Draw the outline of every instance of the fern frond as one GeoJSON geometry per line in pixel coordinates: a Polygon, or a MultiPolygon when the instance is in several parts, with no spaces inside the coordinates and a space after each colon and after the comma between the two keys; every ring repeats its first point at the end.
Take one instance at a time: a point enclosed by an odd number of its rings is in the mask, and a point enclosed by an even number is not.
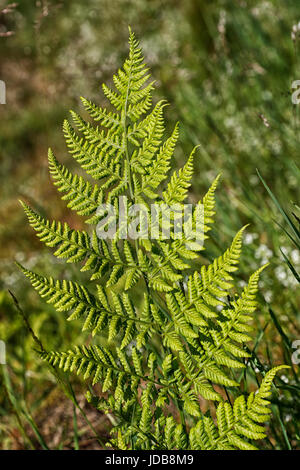
{"type": "MultiPolygon", "coordinates": [[[[103,201],[103,191],[96,185],[92,187],[91,183],[85,180],[80,176],[71,173],[67,168],[60,164],[59,164],[51,150],[49,150],[49,169],[54,181],[54,185],[58,187],[58,191],[66,193],[66,194],[62,196],[62,200],[69,200],[67,206],[71,209],[75,211],[80,215],[89,216],[95,213],[100,205],[103,201]]],[[[91,223],[92,219],[91,217],[86,223],[91,223]]]]}
{"type": "Polygon", "coordinates": [[[138,42],[135,37],[134,33],[130,30],[129,39],[129,57],[124,63],[123,68],[118,71],[113,78],[117,91],[114,91],[106,85],[102,86],[104,94],[118,111],[122,111],[126,110],[127,117],[134,122],[138,120],[141,116],[149,110],[152,102],[151,93],[154,81],[145,86],[145,84],[149,78],[148,69],[143,63],[144,59],[138,42]]]}
{"type": "Polygon", "coordinates": [[[74,347],[65,352],[53,351],[40,353],[43,360],[68,372],[74,372],[93,384],[99,383],[103,392],[109,392],[100,398],[88,393],[88,399],[97,409],[114,415],[116,420],[108,445],[125,450],[186,449],[209,450],[254,449],[252,441],[265,437],[264,424],[269,416],[269,397],[272,382],[277,371],[286,366],[276,367],[266,374],[256,394],[237,396],[233,404],[224,400],[224,387],[228,397],[233,394],[231,388],[238,388],[241,369],[245,368],[251,354],[245,344],[251,340],[253,314],[257,306],[256,296],[261,268],[252,275],[240,296],[231,292],[234,286],[233,274],[237,269],[241,254],[244,228],[239,231],[226,251],[207,265],[201,265],[200,253],[204,248],[215,213],[215,194],[219,176],[213,182],[206,194],[186,217],[184,204],[191,184],[196,147],[191,153],[185,165],[168,177],[179,134],[177,123],[171,135],[165,137],[164,109],[167,103],[162,100],[152,107],[153,85],[138,42],[129,28],[129,56],[113,78],[112,88],[103,84],[103,91],[113,107],[111,111],[81,97],[84,109],[95,122],[86,121],[77,112],[71,111],[74,125],[64,120],[63,131],[69,152],[85,172],[97,181],[94,185],[83,177],[72,173],[49,152],[49,168],[55,184],[69,208],[88,218],[87,223],[98,225],[93,231],[74,230],[68,224],[42,217],[26,204],[22,203],[30,224],[41,241],[55,250],[53,255],[70,263],[82,263],[81,272],[91,271],[90,282],[86,285],[66,279],[62,280],[45,277],[18,265],[41,297],[59,312],[66,312],[69,320],[82,320],[82,331],[91,331],[89,346],[74,347]],[[212,412],[203,413],[202,400],[211,401],[212,412]],[[144,210],[142,216],[136,217],[136,209],[142,203],[144,210]],[[109,231],[111,218],[116,226],[113,234],[109,231]],[[96,344],[97,334],[101,334],[101,347],[96,344]]]}
{"type": "Polygon", "coordinates": [[[39,215],[28,206],[24,202],[20,201],[28,218],[30,225],[33,227],[41,241],[51,248],[56,248],[54,255],[60,258],[65,258],[70,263],[79,262],[85,259],[86,261],[84,270],[95,268],[99,263],[99,258],[100,254],[99,250],[95,251],[91,244],[89,235],[85,231],[73,230],[65,223],[47,220],[39,215]]]}
{"type": "Polygon", "coordinates": [[[95,144],[95,148],[96,148],[98,152],[102,152],[111,155],[116,151],[120,152],[124,151],[124,147],[122,144],[122,137],[120,138],[119,134],[113,129],[109,129],[106,131],[102,130],[98,127],[94,128],[91,124],[87,122],[79,115],[75,111],[70,111],[74,123],[79,131],[81,131],[85,137],[91,144],[95,144]]]}
{"type": "Polygon", "coordinates": [[[119,349],[116,350],[116,357],[114,357],[110,350],[103,347],[93,346],[87,347],[85,346],[77,347],[66,352],[44,352],[40,353],[41,357],[53,366],[57,366],[67,372],[73,372],[79,375],[83,375],[84,380],[92,378],[92,385],[101,382],[103,392],[110,390],[114,390],[115,398],[123,399],[123,388],[127,380],[130,383],[133,391],[137,388],[139,381],[145,378],[145,375],[139,376],[132,365],[130,365],[127,355],[119,349]]]}
{"type": "MultiPolygon", "coordinates": [[[[224,254],[214,260],[213,263],[207,266],[203,265],[200,271],[200,275],[195,271],[193,275],[189,276],[187,284],[189,307],[194,305],[199,313],[201,313],[201,308],[203,308],[204,317],[209,309],[203,307],[203,303],[209,306],[223,305],[219,298],[229,295],[229,291],[233,286],[231,280],[233,280],[231,273],[237,270],[237,265],[240,259],[242,243],[242,236],[246,227],[245,225],[237,234],[234,238],[230,248],[227,249],[224,254]]],[[[207,316],[213,316],[215,315],[209,314],[207,316]]]]}
{"type": "Polygon", "coordinates": [[[113,309],[108,303],[106,295],[102,288],[98,285],[98,295],[97,297],[89,292],[86,287],[75,282],[65,280],[61,281],[41,276],[16,263],[30,281],[33,287],[46,302],[53,305],[57,311],[64,312],[70,312],[68,319],[69,321],[84,318],[84,323],[82,329],[84,331],[90,329],[94,335],[108,327],[111,340],[116,332],[113,328],[117,329],[124,347],[129,343],[128,339],[131,332],[136,331],[136,324],[140,323],[145,324],[148,329],[149,334],[151,335],[152,326],[151,322],[144,319],[139,319],[133,310],[129,310],[128,305],[129,304],[119,299],[119,304],[121,308],[117,309],[115,303],[113,309]]]}
{"type": "Polygon", "coordinates": [[[141,190],[144,194],[152,199],[154,199],[158,196],[151,190],[156,188],[167,178],[167,174],[170,168],[170,161],[174,151],[179,136],[178,125],[177,123],[172,134],[163,145],[160,149],[155,160],[151,165],[146,171],[146,175],[142,177],[142,181],[141,190]]]}
{"type": "Polygon", "coordinates": [[[144,129],[145,136],[143,140],[142,144],[137,152],[132,155],[131,162],[131,166],[133,170],[143,174],[146,172],[146,167],[150,165],[161,143],[161,141],[164,131],[163,109],[166,103],[162,100],[155,106],[148,120],[147,125],[144,129]]]}
{"type": "Polygon", "coordinates": [[[196,426],[191,429],[189,435],[190,439],[191,449],[200,450],[224,450],[228,449],[253,450],[257,450],[255,446],[248,441],[261,439],[266,436],[262,423],[268,421],[270,412],[269,406],[270,402],[266,399],[271,395],[271,386],[276,373],[288,366],[278,366],[267,372],[256,394],[252,393],[249,396],[247,401],[243,395],[236,398],[232,407],[227,401],[219,404],[216,411],[217,423],[217,428],[211,418],[205,417],[198,422],[196,426]],[[208,438],[213,435],[213,439],[208,438]]]}
{"type": "Polygon", "coordinates": [[[166,190],[163,194],[164,201],[171,206],[177,203],[181,203],[186,199],[188,189],[191,183],[190,181],[193,175],[193,163],[195,148],[190,155],[188,160],[182,169],[180,169],[178,173],[174,172],[168,185],[166,190]]]}
{"type": "Polygon", "coordinates": [[[93,119],[98,122],[103,126],[107,128],[112,130],[116,130],[120,132],[122,131],[122,125],[121,120],[119,114],[110,112],[106,109],[98,106],[91,101],[81,96],[81,100],[86,110],[93,119]]]}
{"type": "Polygon", "coordinates": [[[211,228],[210,228],[209,224],[213,224],[214,220],[213,218],[215,214],[215,193],[220,177],[220,175],[218,175],[213,182],[210,187],[208,191],[201,201],[204,207],[204,228],[203,226],[204,233],[208,232],[211,228]]]}
{"type": "MultiPolygon", "coordinates": [[[[267,399],[271,393],[271,386],[276,373],[287,366],[278,366],[269,371],[265,376],[260,387],[255,394],[251,393],[247,400],[243,394],[235,399],[232,407],[228,401],[219,403],[216,412],[216,422],[209,415],[201,416],[195,425],[186,432],[182,425],[177,423],[172,415],[162,416],[154,420],[154,430],[152,425],[153,415],[148,401],[142,404],[143,418],[137,425],[137,431],[143,433],[143,437],[135,448],[140,449],[160,449],[213,450],[258,450],[251,442],[266,437],[265,429],[262,424],[268,421],[270,413],[269,407],[270,403],[267,399]]],[[[122,435],[126,449],[130,449],[130,434],[125,432],[122,435]]],[[[186,407],[193,407],[193,399],[186,407]]]]}
{"type": "Polygon", "coordinates": [[[265,265],[250,277],[248,285],[244,289],[241,297],[231,303],[231,307],[222,310],[222,318],[218,319],[216,324],[212,323],[207,326],[199,327],[201,336],[201,345],[193,342],[194,347],[198,349],[201,359],[197,366],[198,371],[193,378],[194,383],[197,383],[198,379],[202,380],[202,376],[214,383],[227,386],[239,386],[236,382],[229,378],[224,369],[220,369],[220,365],[230,368],[241,368],[246,367],[240,361],[241,358],[249,357],[249,353],[242,347],[244,341],[248,341],[252,338],[246,333],[250,332],[253,328],[249,323],[252,319],[252,315],[256,308],[257,304],[255,298],[258,287],[259,276],[265,265]]]}
{"type": "Polygon", "coordinates": [[[67,145],[72,156],[81,166],[85,171],[95,179],[99,179],[108,178],[105,185],[109,187],[120,181],[122,177],[121,168],[119,162],[123,154],[123,148],[117,150],[113,159],[110,154],[99,150],[96,144],[90,142],[83,137],[78,136],[70,124],[68,120],[65,120],[63,124],[63,130],[67,145]]]}

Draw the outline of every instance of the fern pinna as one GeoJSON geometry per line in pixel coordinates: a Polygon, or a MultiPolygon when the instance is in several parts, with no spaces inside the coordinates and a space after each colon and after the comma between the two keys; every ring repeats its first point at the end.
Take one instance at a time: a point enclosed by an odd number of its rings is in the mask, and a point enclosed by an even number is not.
{"type": "MultiPolygon", "coordinates": [[[[57,280],[21,268],[41,297],[61,312],[68,312],[68,320],[83,319],[83,329],[102,336],[101,347],[95,343],[74,348],[66,352],[40,352],[41,357],[53,366],[82,375],[84,379],[102,387],[101,397],[88,391],[86,398],[100,410],[114,414],[116,421],[108,445],[119,449],[254,449],[252,441],[265,437],[263,424],[269,417],[268,398],[275,373],[283,366],[276,367],[266,374],[258,391],[246,397],[243,393],[235,399],[233,405],[225,397],[239,387],[235,372],[244,369],[250,354],[243,344],[251,340],[251,320],[256,307],[256,296],[261,268],[251,276],[241,295],[229,301],[233,278],[241,254],[243,227],[237,234],[224,254],[208,265],[199,266],[199,254],[205,247],[198,241],[191,242],[186,235],[149,237],[141,217],[138,224],[141,236],[134,239],[124,237],[120,227],[111,239],[100,237],[97,228],[108,214],[98,208],[112,206],[119,218],[121,195],[128,215],[127,224],[133,223],[130,211],[134,204],[142,204],[151,219],[151,204],[184,206],[193,173],[194,150],[182,169],[173,173],[164,188],[178,136],[178,124],[166,140],[163,114],[166,103],[162,100],[152,107],[153,86],[138,43],[130,30],[129,41],[129,56],[122,67],[113,78],[115,90],[103,85],[103,92],[115,110],[109,111],[82,97],[83,107],[98,125],[92,125],[74,112],[70,112],[74,124],[64,121],[63,130],[70,153],[81,166],[97,183],[72,173],[58,161],[49,149],[49,169],[55,184],[70,208],[86,218],[85,222],[95,227],[86,231],[72,229],[68,224],[45,219],[22,202],[29,221],[42,242],[55,250],[54,255],[71,263],[81,263],[81,271],[90,271],[90,285],[86,286],[70,280],[57,280]],[[212,401],[212,416],[201,411],[200,399],[212,401]]],[[[216,179],[206,194],[193,210],[192,221],[197,219],[198,209],[202,206],[201,232],[206,240],[214,215],[216,179]]],[[[176,225],[175,214],[171,224],[176,225]]]]}

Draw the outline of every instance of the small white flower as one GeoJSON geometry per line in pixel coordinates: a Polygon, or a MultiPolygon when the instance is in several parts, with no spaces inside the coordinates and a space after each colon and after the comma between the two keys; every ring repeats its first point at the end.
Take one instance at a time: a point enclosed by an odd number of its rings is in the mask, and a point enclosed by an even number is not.
{"type": "Polygon", "coordinates": [[[25,257],[24,253],[22,252],[17,252],[15,256],[16,260],[21,263],[22,262],[24,261],[25,257]]]}
{"type": "Polygon", "coordinates": [[[273,254],[272,250],[269,249],[266,244],[261,244],[257,249],[255,252],[255,256],[257,259],[261,259],[262,263],[265,264],[267,263],[272,256],[273,254]]]}
{"type": "Polygon", "coordinates": [[[267,303],[270,303],[272,301],[273,295],[272,291],[267,291],[264,296],[267,303]]]}
{"type": "Polygon", "coordinates": [[[278,266],[275,270],[275,274],[276,276],[279,281],[285,281],[287,277],[286,271],[285,270],[282,266],[278,266]]]}
{"type": "Polygon", "coordinates": [[[298,250],[295,249],[291,251],[291,259],[294,264],[300,264],[300,254],[298,250]]]}
{"type": "Polygon", "coordinates": [[[249,179],[251,185],[253,186],[257,185],[257,184],[259,181],[258,176],[254,175],[251,175],[249,179]]]}
{"type": "Polygon", "coordinates": [[[284,255],[288,256],[289,254],[289,248],[287,247],[281,247],[281,249],[284,255]]]}
{"type": "Polygon", "coordinates": [[[247,245],[252,244],[254,238],[253,235],[254,234],[248,233],[244,236],[244,244],[247,245]]]}

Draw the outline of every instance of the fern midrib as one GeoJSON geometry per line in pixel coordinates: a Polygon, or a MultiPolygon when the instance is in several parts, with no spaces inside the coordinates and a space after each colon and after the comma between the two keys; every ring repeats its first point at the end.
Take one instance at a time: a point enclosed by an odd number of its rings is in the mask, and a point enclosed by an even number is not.
{"type": "MultiPolygon", "coordinates": [[[[131,58],[129,73],[125,99],[124,106],[123,126],[124,138],[124,145],[128,171],[127,175],[127,180],[129,184],[129,188],[131,199],[134,204],[136,203],[136,196],[134,192],[131,173],[131,165],[128,148],[128,144],[127,123],[127,110],[129,94],[130,90],[130,86],[132,78],[132,71],[133,61],[131,58]]],[[[138,241],[136,238],[134,243],[135,247],[136,257],[138,260],[138,241]]]]}
{"type": "Polygon", "coordinates": [[[103,361],[100,358],[98,363],[97,359],[96,359],[92,353],[91,356],[84,356],[88,361],[92,361],[97,367],[97,365],[104,366],[115,371],[120,374],[122,373],[131,377],[133,376],[141,380],[145,380],[152,383],[152,384],[157,385],[164,388],[166,386],[165,385],[152,379],[148,376],[142,375],[137,374],[137,373],[132,371],[132,370],[129,371],[124,368],[122,369],[116,366],[103,361]]]}
{"type": "Polygon", "coordinates": [[[130,160],[128,148],[127,121],[127,110],[129,94],[130,89],[130,85],[132,77],[132,60],[131,60],[128,78],[128,80],[125,99],[124,104],[124,108],[122,121],[124,136],[124,147],[128,168],[128,173],[127,175],[130,192],[130,195],[133,202],[135,201],[134,193],[133,189],[131,171],[130,160]]]}
{"type": "MultiPolygon", "coordinates": [[[[62,241],[57,243],[61,243],[65,241],[69,243],[71,245],[85,251],[85,252],[95,256],[100,260],[103,259],[110,263],[110,264],[124,266],[130,266],[130,268],[138,268],[138,265],[134,264],[130,265],[131,264],[126,263],[119,259],[114,259],[106,257],[101,254],[101,255],[95,251],[90,247],[87,248],[87,247],[80,245],[76,242],[74,242],[68,238],[54,231],[51,227],[47,227],[47,226],[43,218],[41,216],[41,220],[43,223],[45,228],[52,234],[61,239],[61,240],[62,241]]],[[[84,233],[79,231],[74,231],[78,233],[84,233]]],[[[52,248],[56,249],[56,246],[52,248]]]]}
{"type": "MultiPolygon", "coordinates": [[[[103,306],[98,304],[93,294],[89,293],[89,296],[95,300],[95,304],[88,302],[87,298],[84,295],[84,298],[79,297],[75,292],[71,293],[66,289],[63,288],[60,283],[60,289],[59,289],[62,294],[67,294],[73,298],[79,303],[83,303],[89,308],[94,308],[98,313],[104,312],[109,315],[114,316],[118,316],[123,319],[127,322],[128,320],[132,320],[136,322],[148,325],[153,327],[153,322],[148,322],[135,317],[131,317],[119,314],[115,311],[109,310],[103,306]]],[[[39,282],[43,281],[44,285],[51,289],[52,293],[47,293],[44,297],[49,297],[53,292],[57,292],[55,285],[52,284],[50,279],[41,276],[35,275],[38,278],[39,282]]],[[[39,291],[40,289],[35,287],[35,290],[39,291]]],[[[73,311],[72,307],[69,311],[73,311]]],[[[80,286],[75,284],[76,287],[80,286]]],[[[55,281],[52,279],[53,283],[55,281]]]]}

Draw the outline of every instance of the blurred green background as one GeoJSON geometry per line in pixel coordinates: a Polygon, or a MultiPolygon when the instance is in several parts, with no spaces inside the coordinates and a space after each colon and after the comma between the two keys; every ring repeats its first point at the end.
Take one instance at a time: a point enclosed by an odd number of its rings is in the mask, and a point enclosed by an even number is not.
{"type": "MultiPolygon", "coordinates": [[[[135,31],[157,84],[156,99],[164,97],[172,104],[166,110],[169,129],[180,120],[180,145],[176,153],[176,165],[181,166],[194,145],[200,144],[191,196],[193,200],[201,197],[217,174],[223,174],[217,194],[217,218],[206,254],[208,259],[222,252],[242,225],[249,223],[237,286],[242,287],[252,271],[265,262],[271,262],[261,281],[260,309],[255,318],[258,333],[253,348],[257,357],[252,366],[258,372],[280,362],[291,362],[293,340],[300,339],[299,320],[299,283],[296,275],[300,266],[299,246],[284,232],[290,225],[280,210],[284,209],[299,228],[299,220],[294,214],[299,196],[300,119],[298,106],[292,103],[292,82],[300,78],[299,48],[300,44],[300,3],[293,1],[231,0],[159,0],[125,0],[21,1],[7,10],[7,2],[0,0],[0,78],[7,86],[6,105],[0,105],[0,187],[1,195],[0,218],[0,338],[7,344],[7,367],[3,371],[0,393],[0,448],[40,448],[47,441],[50,448],[77,446],[69,436],[74,432],[75,409],[63,410],[52,426],[61,430],[58,438],[41,416],[52,413],[62,399],[51,374],[37,358],[33,350],[34,345],[8,293],[8,288],[14,293],[33,328],[48,348],[62,348],[82,341],[78,328],[66,322],[63,316],[41,302],[14,265],[14,259],[39,272],[66,277],[65,266],[54,258],[37,240],[27,224],[18,199],[24,199],[44,215],[65,220],[76,229],[81,224],[60,200],[48,177],[47,150],[50,145],[59,159],[72,167],[73,162],[67,155],[60,127],[70,108],[80,112],[80,95],[106,106],[99,84],[109,80],[127,54],[128,24],[135,31]],[[276,205],[257,174],[257,170],[278,200],[276,205]],[[34,431],[35,422],[41,431],[34,431]]],[[[282,395],[274,398],[274,414],[265,448],[299,448],[300,409],[299,366],[293,364],[293,370],[279,379],[282,395]]],[[[80,448],[91,448],[95,442],[85,429],[86,422],[80,423],[80,448]]],[[[110,424],[87,410],[96,423],[98,433],[105,435],[110,424]]],[[[68,268],[68,275],[76,279],[76,269],[68,268]]],[[[74,385],[80,395],[80,382],[74,385]]]]}

